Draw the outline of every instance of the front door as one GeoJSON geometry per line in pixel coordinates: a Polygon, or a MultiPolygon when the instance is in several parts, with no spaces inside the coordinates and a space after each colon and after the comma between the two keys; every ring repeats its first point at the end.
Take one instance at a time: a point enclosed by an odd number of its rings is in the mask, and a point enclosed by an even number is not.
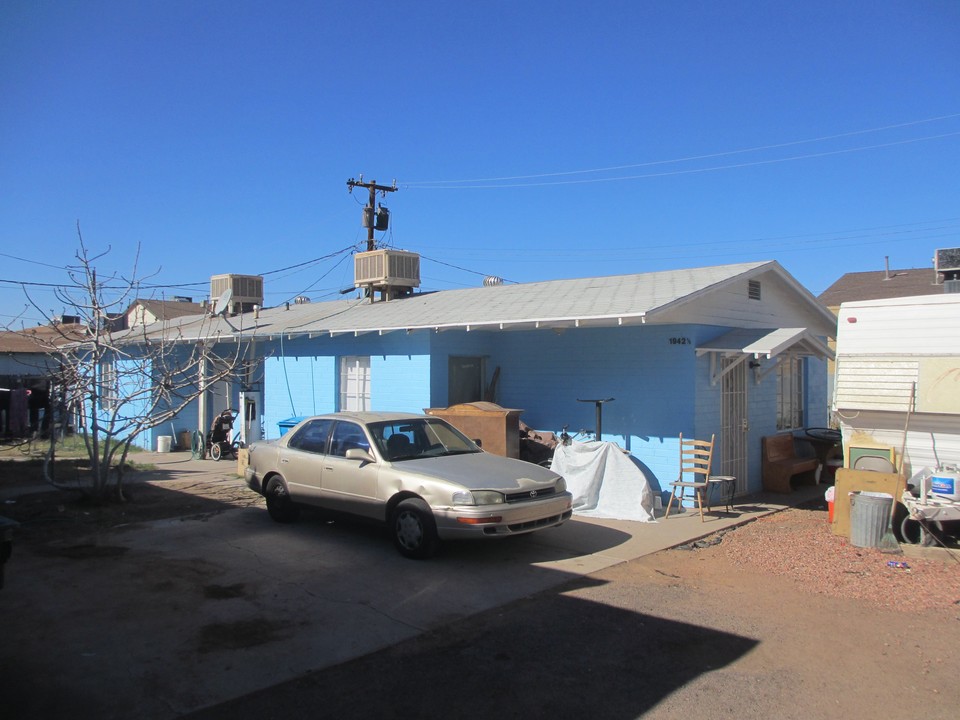
{"type": "Polygon", "coordinates": [[[748,362],[742,357],[721,359],[723,375],[721,393],[721,412],[722,420],[720,446],[722,460],[719,474],[736,477],[736,494],[742,494],[747,491],[748,483],[747,470],[748,466],[747,449],[748,423],[747,400],[747,376],[748,362]]]}
{"type": "Polygon", "coordinates": [[[448,395],[448,405],[482,401],[485,372],[485,365],[483,357],[471,357],[453,356],[449,358],[448,395]]]}

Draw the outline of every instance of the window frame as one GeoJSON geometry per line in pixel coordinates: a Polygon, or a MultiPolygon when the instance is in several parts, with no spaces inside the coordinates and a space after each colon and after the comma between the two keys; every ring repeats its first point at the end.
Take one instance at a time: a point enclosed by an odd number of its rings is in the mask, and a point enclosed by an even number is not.
{"type": "Polygon", "coordinates": [[[98,385],[99,391],[100,409],[106,411],[112,411],[118,408],[119,402],[119,380],[118,371],[115,360],[109,360],[105,359],[100,361],[99,374],[99,381],[98,385]]]}
{"type": "Polygon", "coordinates": [[[339,377],[338,405],[339,411],[371,411],[371,356],[341,356],[338,369],[339,377]]]}
{"type": "Polygon", "coordinates": [[[806,365],[805,358],[801,356],[788,356],[778,363],[776,374],[777,389],[776,412],[776,423],[778,431],[788,431],[802,429],[805,425],[806,414],[805,409],[805,375],[806,365]]]}

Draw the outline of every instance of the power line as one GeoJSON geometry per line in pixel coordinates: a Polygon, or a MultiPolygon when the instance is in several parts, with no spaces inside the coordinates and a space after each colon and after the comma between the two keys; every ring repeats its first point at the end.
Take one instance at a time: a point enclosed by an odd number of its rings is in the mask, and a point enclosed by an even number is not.
{"type": "MultiPolygon", "coordinates": [[[[708,167],[652,173],[601,178],[539,182],[462,185],[453,183],[486,182],[491,181],[447,181],[451,184],[430,184],[422,183],[418,186],[408,183],[403,184],[404,188],[425,190],[474,189],[502,189],[603,183],[703,173],[773,164],[845,154],[945,138],[960,135],[960,131],[858,147],[765,160],[761,160],[708,167]]],[[[681,162],[681,160],[662,161],[662,163],[681,162]]],[[[578,172],[599,172],[599,170],[577,171],[578,172]]]]}
{"type": "MultiPolygon", "coordinates": [[[[960,113],[949,114],[888,125],[804,139],[739,149],[678,158],[579,170],[485,178],[412,181],[404,182],[404,187],[412,188],[431,189],[425,186],[502,182],[616,171],[635,168],[702,160],[781,148],[805,144],[809,144],[908,127],[958,118],[960,113]]],[[[943,137],[941,136],[929,136],[931,137],[900,141],[906,142],[943,137]]],[[[859,149],[871,149],[880,146],[867,146],[859,149]]]]}
{"type": "MultiPolygon", "coordinates": [[[[491,273],[484,273],[466,268],[429,257],[421,254],[420,257],[423,259],[466,272],[485,277],[488,277],[492,275],[491,273]]],[[[504,280],[506,282],[514,283],[514,281],[504,280]]]]}

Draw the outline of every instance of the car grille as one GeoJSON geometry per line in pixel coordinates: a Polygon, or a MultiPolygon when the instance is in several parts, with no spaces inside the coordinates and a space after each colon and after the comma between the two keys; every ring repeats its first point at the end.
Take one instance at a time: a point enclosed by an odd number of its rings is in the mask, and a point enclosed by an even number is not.
{"type": "Polygon", "coordinates": [[[556,523],[564,521],[568,519],[572,516],[572,511],[567,511],[562,514],[527,522],[512,524],[508,525],[508,529],[512,532],[516,532],[527,531],[556,524],[556,523]]]}
{"type": "Polygon", "coordinates": [[[526,502],[539,500],[553,496],[556,492],[556,488],[553,487],[544,489],[506,494],[506,503],[513,503],[526,502]]]}

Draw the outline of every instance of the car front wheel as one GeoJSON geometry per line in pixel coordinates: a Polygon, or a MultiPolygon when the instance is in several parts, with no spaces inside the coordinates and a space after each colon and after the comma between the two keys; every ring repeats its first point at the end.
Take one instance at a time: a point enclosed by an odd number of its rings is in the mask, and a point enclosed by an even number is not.
{"type": "Polygon", "coordinates": [[[299,516],[300,509],[292,500],[283,481],[278,478],[273,478],[267,486],[265,494],[267,509],[270,516],[274,521],[281,523],[289,523],[295,521],[299,516]]]}
{"type": "Polygon", "coordinates": [[[439,540],[433,515],[429,507],[423,500],[415,499],[408,499],[399,503],[392,513],[390,525],[395,545],[400,553],[408,558],[422,559],[434,556],[439,546],[439,540]]]}

